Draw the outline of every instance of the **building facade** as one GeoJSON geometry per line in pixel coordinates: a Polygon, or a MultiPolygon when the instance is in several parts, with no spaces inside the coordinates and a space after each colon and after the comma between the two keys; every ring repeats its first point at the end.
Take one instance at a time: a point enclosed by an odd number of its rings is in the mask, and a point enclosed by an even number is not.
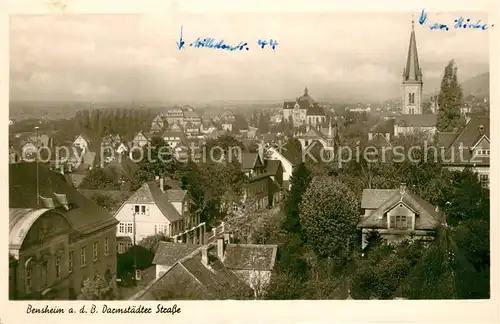
{"type": "Polygon", "coordinates": [[[115,233],[116,221],[107,213],[72,187],[68,185],[63,176],[39,165],[38,187],[36,183],[36,163],[19,163],[10,166],[9,225],[10,278],[10,299],[63,300],[77,299],[85,279],[98,275],[105,278],[114,286],[116,276],[116,237],[115,233]]]}
{"type": "Polygon", "coordinates": [[[283,107],[283,117],[286,122],[291,122],[294,127],[298,127],[302,125],[306,125],[318,126],[326,123],[326,114],[322,106],[321,106],[311,97],[309,95],[307,87],[306,87],[302,96],[298,98],[294,101],[285,101],[283,107]]]}

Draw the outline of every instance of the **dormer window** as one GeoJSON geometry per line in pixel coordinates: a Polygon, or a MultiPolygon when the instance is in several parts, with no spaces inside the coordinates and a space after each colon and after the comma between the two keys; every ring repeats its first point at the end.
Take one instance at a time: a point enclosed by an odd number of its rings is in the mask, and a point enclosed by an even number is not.
{"type": "Polygon", "coordinates": [[[411,218],[406,216],[391,216],[390,219],[390,228],[393,229],[400,229],[404,230],[410,228],[411,228],[411,218]]]}

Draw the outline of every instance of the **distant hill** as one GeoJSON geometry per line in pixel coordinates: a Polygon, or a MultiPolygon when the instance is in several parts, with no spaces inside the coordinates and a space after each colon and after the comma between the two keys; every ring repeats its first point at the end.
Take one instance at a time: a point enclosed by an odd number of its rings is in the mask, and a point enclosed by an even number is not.
{"type": "Polygon", "coordinates": [[[490,72],[485,73],[481,74],[467,80],[461,83],[462,88],[464,96],[472,95],[480,98],[484,98],[489,97],[490,91],[489,92],[490,87],[489,84],[490,72]]]}

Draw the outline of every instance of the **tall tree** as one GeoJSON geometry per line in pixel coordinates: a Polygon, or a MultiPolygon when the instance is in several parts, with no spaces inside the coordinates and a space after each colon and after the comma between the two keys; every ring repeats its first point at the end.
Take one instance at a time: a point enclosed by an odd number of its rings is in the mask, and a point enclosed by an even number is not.
{"type": "Polygon", "coordinates": [[[438,98],[439,110],[437,126],[437,129],[442,132],[449,132],[458,129],[463,125],[464,121],[461,115],[460,110],[462,103],[463,95],[461,87],[458,83],[457,70],[454,60],[451,60],[445,68],[443,79],[442,78],[440,92],[438,98]]]}
{"type": "Polygon", "coordinates": [[[359,219],[359,200],[349,187],[331,177],[317,177],[312,180],[304,194],[300,206],[300,223],[307,238],[307,242],[311,245],[318,256],[323,257],[331,257],[340,261],[346,260],[355,245],[358,236],[356,226],[359,219]]]}
{"type": "Polygon", "coordinates": [[[286,218],[283,224],[283,227],[286,231],[294,233],[300,233],[301,229],[299,215],[299,206],[302,200],[302,196],[306,190],[311,180],[311,172],[304,163],[300,163],[293,171],[291,179],[291,190],[286,203],[286,218]]]}

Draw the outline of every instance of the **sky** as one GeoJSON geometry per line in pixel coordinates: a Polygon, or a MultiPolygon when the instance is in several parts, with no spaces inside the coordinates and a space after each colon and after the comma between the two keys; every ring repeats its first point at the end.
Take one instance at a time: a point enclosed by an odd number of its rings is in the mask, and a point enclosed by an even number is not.
{"type": "MultiPolygon", "coordinates": [[[[450,59],[456,60],[460,82],[489,70],[489,32],[474,29],[439,31],[418,23],[419,12],[408,13],[323,13],[260,13],[149,15],[60,15],[10,16],[10,100],[147,101],[161,101],[173,103],[201,103],[221,100],[268,101],[279,101],[292,99],[302,95],[305,85],[314,99],[336,101],[348,100],[371,101],[385,100],[400,96],[402,73],[406,60],[411,29],[411,20],[415,19],[415,29],[419,59],[424,78],[424,92],[430,92],[438,87],[445,66],[450,59]],[[235,46],[241,41],[248,42],[249,50],[231,52],[206,48],[188,47],[198,38],[212,37],[235,46]],[[278,43],[276,49],[258,47],[257,39],[275,39],[278,43]],[[177,49],[182,25],[184,41],[188,44],[181,50],[177,49]]],[[[460,14],[436,13],[429,12],[427,21],[451,24],[460,14]]],[[[469,17],[487,22],[487,14],[475,13],[469,17]]]]}

